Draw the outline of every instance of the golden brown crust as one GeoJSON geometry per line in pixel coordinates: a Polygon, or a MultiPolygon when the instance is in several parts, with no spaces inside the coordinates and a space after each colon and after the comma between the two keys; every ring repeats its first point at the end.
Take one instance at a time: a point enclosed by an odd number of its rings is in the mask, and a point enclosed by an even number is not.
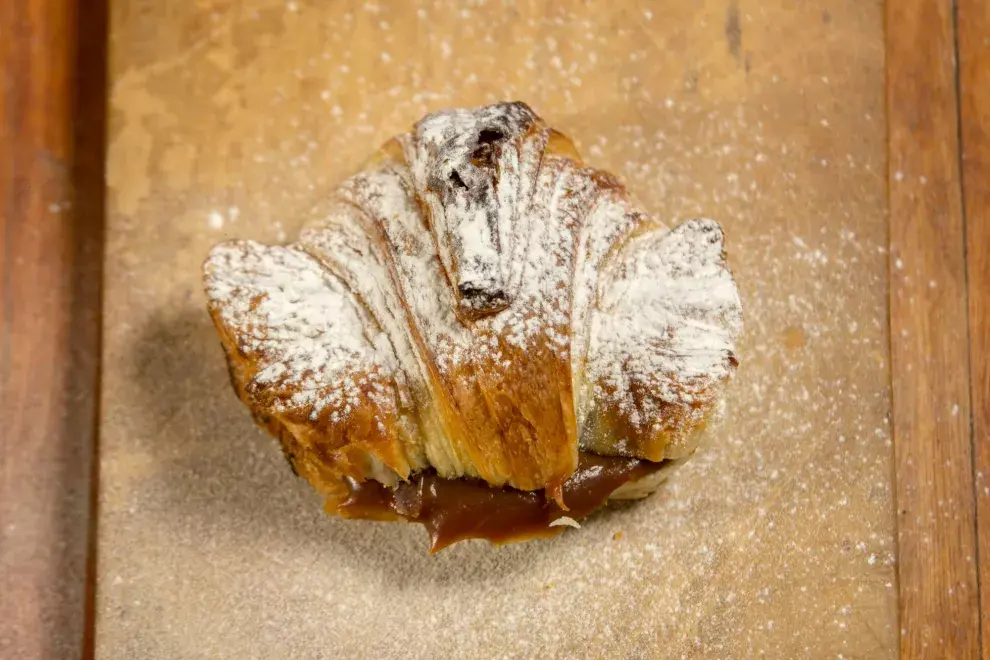
{"type": "Polygon", "coordinates": [[[526,491],[543,490],[564,509],[564,485],[578,466],[578,450],[657,461],[689,455],[735,363],[734,342],[739,330],[739,298],[725,265],[720,231],[712,221],[691,221],[671,231],[635,206],[616,177],[584,166],[571,140],[553,130],[521,103],[429,115],[410,133],[391,140],[335,193],[328,216],[308,225],[297,244],[279,248],[238,241],[217,246],[204,266],[209,308],[226,353],[234,387],[260,424],[279,437],[292,468],[326,496],[328,510],[336,510],[351,483],[373,479],[391,487],[430,467],[443,479],[473,478],[526,491]]]}

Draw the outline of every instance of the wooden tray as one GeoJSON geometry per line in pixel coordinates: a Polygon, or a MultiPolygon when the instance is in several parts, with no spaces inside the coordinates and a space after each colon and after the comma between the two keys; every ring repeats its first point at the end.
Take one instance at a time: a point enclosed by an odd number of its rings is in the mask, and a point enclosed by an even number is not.
{"type": "MultiPolygon", "coordinates": [[[[24,466],[70,447],[87,456],[74,428],[35,428],[18,347],[67,347],[66,333],[38,334],[39,316],[6,316],[5,390],[27,393],[4,401],[19,437],[39,438],[36,444],[4,443],[4,566],[28,566],[27,580],[9,581],[25,601],[1,642],[27,658],[75,649],[79,639],[45,614],[54,604],[68,630],[96,632],[82,646],[100,658],[282,657],[894,657],[977,657],[980,643],[976,498],[990,453],[985,450],[990,403],[987,359],[988,223],[964,225],[955,113],[968,152],[963,179],[988,174],[987,123],[980,111],[979,26],[990,22],[979,2],[960,3],[961,73],[961,104],[952,67],[954,18],[939,3],[913,2],[887,7],[885,88],[884,11],[877,3],[643,3],[618,6],[536,2],[504,7],[432,3],[204,2],[173,7],[131,0],[113,7],[111,39],[98,503],[93,623],[70,613],[84,598],[83,582],[85,521],[39,538],[18,533],[38,499],[24,495],[24,466]],[[338,521],[321,514],[318,498],[286,469],[273,441],[258,431],[229,390],[221,353],[200,292],[199,265],[211,244],[231,236],[283,242],[316,212],[326,194],[384,140],[430,110],[508,98],[524,100],[576,141],[587,161],[618,173],[653,212],[669,222],[704,214],[722,221],[747,312],[741,368],[730,395],[730,415],[719,437],[650,500],[601,515],[557,539],[498,549],[470,542],[430,558],[418,527],[338,521]],[[74,539],[73,577],[47,581],[71,595],[43,600],[45,570],[61,561],[30,549],[74,539]]],[[[5,244],[35,246],[41,264],[50,244],[93,245],[100,201],[69,214],[75,223],[5,244]]],[[[48,300],[9,294],[17,309],[71,308],[71,300],[100,301],[96,292],[48,300]]],[[[59,200],[40,199],[4,222],[15,230],[59,200]]],[[[988,195],[967,186],[965,211],[987,209],[988,195]]],[[[72,502],[54,476],[38,488],[72,502]]],[[[71,481],[84,490],[88,473],[81,457],[71,481]]],[[[84,393],[67,420],[93,410],[84,393]]],[[[28,276],[4,272],[15,293],[28,276]]],[[[52,377],[50,399],[71,387],[52,377]]],[[[100,263],[90,251],[68,263],[100,263]]]]}

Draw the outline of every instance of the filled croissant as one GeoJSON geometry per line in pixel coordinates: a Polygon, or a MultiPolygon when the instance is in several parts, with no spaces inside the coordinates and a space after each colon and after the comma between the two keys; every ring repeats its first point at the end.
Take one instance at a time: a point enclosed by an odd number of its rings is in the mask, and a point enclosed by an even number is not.
{"type": "Polygon", "coordinates": [[[498,543],[554,534],[612,498],[640,497],[654,490],[670,467],[691,454],[737,362],[735,347],[742,324],[738,291],[725,263],[722,230],[712,220],[689,220],[671,229],[643,212],[615,177],[584,165],[570,140],[547,126],[525,103],[501,104],[432,113],[386,144],[367,165],[334,191],[330,212],[305,227],[296,243],[279,247],[238,240],[215,245],[203,267],[209,310],[221,337],[234,387],[259,423],[279,438],[290,466],[326,497],[326,511],[343,517],[422,522],[430,532],[433,552],[464,538],[486,538],[498,543]]]}

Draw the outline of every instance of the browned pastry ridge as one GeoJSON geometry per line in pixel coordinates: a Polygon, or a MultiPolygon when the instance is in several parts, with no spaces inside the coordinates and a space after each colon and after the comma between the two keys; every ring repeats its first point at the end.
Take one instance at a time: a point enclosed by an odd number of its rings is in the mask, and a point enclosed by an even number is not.
{"type": "Polygon", "coordinates": [[[710,219],[688,220],[671,229],[644,213],[614,176],[584,165],[569,139],[548,127],[525,103],[502,104],[432,113],[384,146],[368,164],[334,191],[330,213],[307,224],[296,243],[280,247],[237,240],[214,246],[203,268],[209,310],[220,335],[235,389],[258,422],[279,438],[291,467],[326,497],[326,511],[345,517],[418,521],[430,531],[434,551],[463,538],[485,538],[497,542],[550,535],[563,528],[550,525],[586,515],[610,498],[642,497],[657,486],[670,466],[691,455],[737,363],[735,348],[741,327],[741,300],[725,263],[722,229],[710,219]]]}

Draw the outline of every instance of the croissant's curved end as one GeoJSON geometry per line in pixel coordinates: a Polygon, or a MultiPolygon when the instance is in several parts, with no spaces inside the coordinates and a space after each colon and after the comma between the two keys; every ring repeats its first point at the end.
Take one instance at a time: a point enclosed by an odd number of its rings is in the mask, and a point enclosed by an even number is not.
{"type": "Polygon", "coordinates": [[[492,314],[508,307],[513,300],[510,283],[510,220],[504,214],[513,210],[504,190],[514,185],[511,174],[518,165],[520,144],[542,120],[525,104],[517,102],[496,104],[475,109],[446,110],[427,115],[413,127],[414,152],[409,159],[417,193],[424,202],[440,258],[456,296],[459,314],[469,320],[492,314]]]}
{"type": "Polygon", "coordinates": [[[327,474],[325,456],[334,457],[331,462],[340,473],[362,478],[373,476],[389,481],[409,473],[410,465],[395,431],[394,358],[390,344],[341,282],[304,251],[295,247],[267,246],[250,241],[234,241],[215,246],[204,264],[204,282],[209,311],[218,329],[237,393],[252,409],[272,412],[261,421],[280,436],[294,468],[329,488],[339,475],[327,474]]]}
{"type": "Polygon", "coordinates": [[[723,231],[715,221],[694,218],[669,231],[653,230],[630,239],[607,265],[591,320],[591,333],[585,378],[591,409],[585,417],[580,440],[582,449],[604,454],[634,456],[656,461],[686,456],[694,449],[698,435],[710,418],[723,386],[737,366],[736,344],[742,328],[742,310],[737,288],[725,261],[723,231]]]}

